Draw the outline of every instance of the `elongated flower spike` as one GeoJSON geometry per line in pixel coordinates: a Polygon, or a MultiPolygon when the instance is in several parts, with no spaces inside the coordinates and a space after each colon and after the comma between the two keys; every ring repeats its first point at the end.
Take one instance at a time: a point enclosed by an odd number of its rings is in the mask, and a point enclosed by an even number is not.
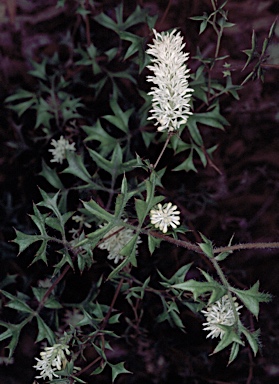
{"type": "Polygon", "coordinates": [[[34,367],[36,370],[41,371],[39,375],[35,378],[41,378],[45,380],[48,376],[49,381],[56,377],[60,377],[56,373],[56,371],[61,371],[59,370],[64,369],[68,362],[66,356],[71,354],[70,353],[68,346],[63,344],[55,344],[51,347],[45,347],[44,350],[40,354],[40,359],[36,357],[37,363],[34,367]]]}
{"type": "Polygon", "coordinates": [[[148,119],[155,119],[158,132],[166,130],[170,132],[178,130],[182,124],[186,124],[189,116],[193,113],[190,110],[190,102],[193,90],[189,87],[188,80],[190,71],[185,63],[188,59],[190,53],[183,53],[184,45],[182,35],[175,29],[171,32],[159,33],[155,30],[153,30],[155,38],[148,48],[146,52],[152,56],[151,60],[152,64],[147,67],[155,74],[151,76],[147,76],[147,81],[151,82],[155,85],[148,94],[152,96],[152,104],[151,115],[148,119]]]}

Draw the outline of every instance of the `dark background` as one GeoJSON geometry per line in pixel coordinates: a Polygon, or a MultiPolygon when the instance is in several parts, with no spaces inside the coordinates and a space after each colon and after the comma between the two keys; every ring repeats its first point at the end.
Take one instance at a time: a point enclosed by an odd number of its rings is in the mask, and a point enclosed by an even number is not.
{"type": "MultiPolygon", "coordinates": [[[[217,245],[225,245],[234,233],[234,243],[277,241],[279,216],[278,205],[279,179],[279,135],[278,131],[279,29],[278,23],[269,51],[264,80],[249,81],[239,93],[240,101],[225,95],[221,102],[222,112],[231,125],[224,132],[205,128],[202,134],[207,147],[219,143],[213,159],[221,174],[209,166],[205,168],[196,160],[197,173],[168,172],[164,179],[165,193],[168,198],[174,198],[190,228],[194,229],[193,240],[198,240],[198,231],[203,233],[217,245]]],[[[248,288],[259,279],[261,290],[270,293],[274,296],[272,303],[262,305],[258,322],[247,315],[246,321],[253,328],[261,327],[262,352],[254,359],[248,347],[243,348],[235,362],[226,369],[228,355],[225,351],[216,356],[209,356],[216,342],[205,339],[205,334],[202,330],[202,317],[198,320],[188,312],[184,314],[185,334],[164,324],[157,326],[152,323],[155,315],[150,308],[154,305],[151,298],[146,302],[144,326],[148,331],[129,344],[121,341],[115,345],[115,352],[135,374],[119,376],[116,383],[213,383],[217,384],[234,383],[279,383],[279,344],[278,335],[279,307],[278,295],[279,255],[277,250],[253,250],[235,252],[224,264],[224,269],[236,286],[248,288]]],[[[1,279],[8,273],[20,275],[19,288],[29,279],[28,264],[24,259],[16,258],[17,248],[10,242],[14,237],[13,227],[23,230],[29,225],[27,214],[31,213],[32,201],[39,201],[38,185],[43,180],[36,175],[40,172],[42,151],[33,141],[28,124],[12,120],[10,112],[5,108],[4,99],[18,88],[32,86],[32,78],[27,72],[31,69],[29,59],[37,60],[42,53],[50,56],[58,51],[62,60],[65,48],[61,42],[67,31],[75,28],[76,19],[73,10],[73,2],[68,0],[66,8],[55,8],[56,1],[24,0],[0,1],[0,120],[0,180],[1,184],[0,205],[0,235],[1,279]]],[[[252,30],[257,34],[259,50],[279,12],[279,2],[275,0],[229,0],[225,8],[228,12],[229,21],[235,23],[234,27],[226,30],[222,41],[221,55],[228,55],[234,84],[239,84],[249,72],[249,67],[241,72],[247,57],[242,51],[251,47],[252,30]]],[[[188,18],[211,11],[211,2],[207,0],[142,1],[137,2],[150,10],[151,14],[157,14],[160,31],[179,26],[184,36],[187,48],[191,53],[190,68],[195,71],[199,63],[193,58],[198,44],[205,56],[213,56],[216,42],[212,29],[199,36],[199,23],[188,18]],[[169,5],[167,16],[162,18],[169,5]]],[[[0,366],[0,384],[32,384],[34,356],[38,354],[38,346],[33,345],[36,337],[35,329],[31,326],[25,328],[14,356],[15,362],[12,366],[0,366]]],[[[191,261],[193,256],[165,244],[146,267],[145,273],[159,266],[161,271],[175,271],[182,261],[191,261]]],[[[97,2],[99,10],[111,11],[118,1],[97,2]]],[[[107,383],[109,375],[105,373],[99,377],[83,378],[90,383],[107,383]]],[[[222,81],[222,67],[217,65],[212,76],[222,81]]],[[[134,8],[136,1],[125,1],[125,10],[127,14],[134,8]]],[[[162,160],[162,166],[170,163],[168,150],[162,160]]],[[[73,276],[73,290],[80,285],[78,278],[73,276]]],[[[3,348],[0,355],[6,355],[3,348]]]]}

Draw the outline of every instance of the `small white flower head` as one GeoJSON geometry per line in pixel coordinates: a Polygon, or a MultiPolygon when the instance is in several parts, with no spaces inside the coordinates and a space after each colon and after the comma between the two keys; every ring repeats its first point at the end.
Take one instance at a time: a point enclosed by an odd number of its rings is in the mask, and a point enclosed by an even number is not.
{"type": "Polygon", "coordinates": [[[53,162],[56,162],[61,164],[66,157],[66,150],[73,151],[75,151],[75,143],[70,144],[69,141],[62,136],[61,135],[59,140],[52,139],[51,141],[51,145],[55,148],[49,150],[50,153],[51,151],[53,158],[49,161],[53,162]]]}
{"type": "Polygon", "coordinates": [[[172,203],[170,202],[163,205],[159,203],[158,205],[153,208],[150,212],[150,217],[151,223],[156,227],[154,228],[158,228],[164,233],[168,232],[167,231],[169,226],[173,228],[178,228],[176,227],[180,225],[180,211],[178,210],[176,205],[172,205],[172,203]]]}
{"type": "MultiPolygon", "coordinates": [[[[97,246],[101,249],[105,249],[109,252],[108,259],[110,260],[114,260],[114,263],[117,263],[125,258],[121,254],[120,256],[120,252],[128,242],[133,238],[134,232],[132,229],[121,226],[115,226],[106,234],[104,240],[97,246]]],[[[137,239],[137,245],[142,242],[140,238],[137,239]]]]}
{"type": "Polygon", "coordinates": [[[152,107],[151,111],[152,116],[147,119],[156,119],[155,125],[158,126],[157,130],[160,131],[168,130],[170,132],[178,130],[182,124],[186,124],[189,116],[193,113],[190,112],[190,102],[193,90],[189,88],[188,79],[190,70],[185,63],[188,59],[190,53],[183,53],[184,45],[182,35],[175,29],[171,32],[159,33],[155,30],[153,30],[155,37],[152,44],[150,44],[146,52],[152,56],[151,60],[152,64],[147,67],[155,74],[152,76],[148,76],[147,81],[151,82],[155,85],[148,94],[152,96],[152,107]]]}
{"type": "MultiPolygon", "coordinates": [[[[206,338],[215,338],[220,337],[221,340],[224,335],[224,330],[219,327],[219,324],[223,325],[232,326],[236,321],[233,309],[231,303],[228,296],[224,295],[223,297],[214,303],[208,306],[206,310],[200,311],[205,315],[207,322],[203,324],[205,331],[210,331],[206,338]]],[[[235,308],[237,313],[240,314],[239,310],[244,306],[238,306],[238,304],[233,297],[235,308]]]]}
{"type": "Polygon", "coordinates": [[[45,347],[43,351],[40,353],[41,359],[35,358],[37,360],[37,364],[34,367],[36,370],[41,371],[39,376],[36,376],[36,378],[41,378],[45,379],[48,377],[49,380],[51,380],[55,377],[59,377],[55,372],[65,368],[68,361],[65,355],[71,355],[67,345],[61,344],[55,344],[51,347],[45,347]]]}

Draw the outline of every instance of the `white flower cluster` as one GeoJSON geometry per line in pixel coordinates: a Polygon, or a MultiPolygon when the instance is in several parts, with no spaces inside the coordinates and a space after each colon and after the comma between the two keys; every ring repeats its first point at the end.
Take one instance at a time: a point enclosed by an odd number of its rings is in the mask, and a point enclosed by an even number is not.
{"type": "MultiPolygon", "coordinates": [[[[120,252],[124,247],[132,238],[134,234],[134,230],[120,226],[115,226],[106,234],[104,240],[97,246],[101,249],[105,249],[109,252],[108,259],[110,260],[114,260],[114,263],[117,263],[125,258],[121,254],[120,256],[120,252]]],[[[138,237],[137,245],[143,242],[138,237]]]]}
{"type": "Polygon", "coordinates": [[[190,100],[192,95],[193,89],[189,88],[188,81],[189,76],[188,72],[190,71],[185,63],[188,59],[190,53],[182,53],[185,44],[182,37],[175,29],[170,33],[159,33],[155,30],[153,30],[155,38],[149,48],[146,52],[152,56],[152,64],[147,67],[155,74],[152,76],[148,76],[147,81],[151,82],[156,86],[151,88],[149,95],[152,95],[152,108],[151,110],[152,116],[148,118],[158,120],[154,125],[159,125],[157,129],[159,131],[167,130],[170,132],[177,130],[182,124],[186,124],[188,117],[192,114],[190,111],[190,100]]]}
{"type": "Polygon", "coordinates": [[[173,227],[171,228],[176,228],[180,223],[180,211],[177,210],[177,206],[172,204],[171,202],[170,202],[163,205],[159,204],[154,208],[150,211],[150,219],[151,223],[156,227],[154,228],[158,228],[164,233],[168,232],[167,231],[169,226],[173,227]]]}
{"type": "MultiPolygon", "coordinates": [[[[223,297],[211,305],[205,310],[200,311],[205,315],[207,322],[203,324],[205,331],[211,331],[207,336],[208,339],[210,337],[215,338],[220,337],[221,340],[224,335],[224,330],[219,327],[220,323],[222,325],[232,326],[236,321],[234,313],[231,302],[228,296],[224,295],[223,297]]],[[[244,306],[239,306],[237,302],[235,302],[236,298],[233,298],[236,312],[239,314],[239,310],[244,306]]]]}
{"type": "Polygon", "coordinates": [[[52,139],[51,141],[51,145],[55,148],[49,150],[50,153],[51,151],[53,158],[49,161],[53,162],[62,163],[65,158],[66,160],[66,150],[73,151],[75,151],[75,143],[70,144],[69,141],[62,136],[61,135],[59,140],[52,139]]]}
{"type": "Polygon", "coordinates": [[[66,355],[71,355],[67,345],[62,344],[55,344],[51,347],[45,347],[44,350],[40,353],[41,359],[35,358],[37,360],[37,364],[34,367],[36,370],[41,371],[39,376],[36,376],[36,378],[43,378],[44,380],[48,377],[49,380],[51,380],[55,377],[59,377],[55,372],[65,368],[67,361],[66,355]]]}

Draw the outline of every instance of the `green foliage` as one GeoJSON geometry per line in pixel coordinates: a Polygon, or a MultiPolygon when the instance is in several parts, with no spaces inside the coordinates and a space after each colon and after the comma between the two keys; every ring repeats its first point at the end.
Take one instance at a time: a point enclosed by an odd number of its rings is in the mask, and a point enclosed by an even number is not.
{"type": "Polygon", "coordinates": [[[243,81],[242,85],[246,83],[250,79],[254,80],[256,79],[260,79],[264,82],[264,69],[263,65],[266,61],[268,57],[267,50],[271,42],[274,32],[276,25],[277,19],[271,26],[267,37],[264,39],[262,47],[261,52],[257,52],[257,38],[254,30],[252,34],[251,48],[243,51],[248,57],[246,62],[242,70],[245,70],[247,66],[255,60],[256,62],[250,73],[246,77],[243,81]]]}
{"type": "Polygon", "coordinates": [[[259,292],[258,287],[259,289],[259,281],[257,281],[250,289],[246,290],[242,290],[234,288],[232,288],[232,290],[239,298],[251,313],[257,318],[258,318],[259,310],[259,303],[262,302],[267,302],[271,301],[272,298],[270,294],[263,293],[259,292]]]}
{"type": "MultiPolygon", "coordinates": [[[[201,234],[202,242],[195,244],[185,240],[187,229],[179,191],[165,189],[165,183],[170,171],[198,172],[201,167],[212,166],[217,143],[208,142],[204,130],[224,131],[229,124],[222,107],[222,96],[237,98],[240,86],[232,83],[229,63],[223,63],[225,81],[213,78],[213,69],[217,61],[223,61],[228,58],[219,54],[224,29],[233,26],[229,21],[224,2],[219,8],[212,2],[213,12],[191,18],[200,22],[200,34],[212,27],[216,35],[215,57],[206,57],[197,49],[197,69],[191,76],[193,114],[179,132],[160,134],[151,127],[148,118],[151,107],[151,96],[140,88],[150,59],[146,53],[146,47],[157,19],[138,5],[126,18],[122,2],[109,12],[96,13],[93,1],[74,0],[74,6],[77,25],[83,25],[78,43],[72,35],[73,56],[68,67],[61,64],[57,54],[31,63],[33,68],[29,73],[35,84],[32,90],[19,89],[5,100],[8,106],[21,120],[33,115],[33,125],[29,127],[34,143],[41,142],[42,168],[39,174],[48,185],[40,190],[41,200],[35,205],[30,219],[37,233],[15,229],[15,243],[23,257],[26,250],[37,249],[31,264],[43,261],[46,265],[45,277],[50,273],[52,278],[47,287],[38,285],[14,295],[5,290],[0,290],[5,308],[16,311],[18,316],[13,323],[1,321],[0,326],[5,329],[0,335],[0,341],[11,339],[7,347],[11,356],[15,350],[22,328],[33,320],[38,329],[36,342],[47,341],[50,346],[61,343],[69,346],[71,353],[55,382],[86,383],[80,377],[74,361],[85,360],[83,371],[96,376],[103,374],[106,367],[111,367],[112,383],[122,374],[131,373],[122,362],[110,362],[108,358],[111,342],[119,337],[125,340],[143,333],[142,319],[152,294],[159,302],[156,314],[156,327],[163,321],[185,333],[184,318],[185,306],[195,314],[228,294],[233,309],[235,297],[243,303],[245,309],[258,318],[261,303],[271,301],[271,295],[259,292],[259,282],[245,290],[231,286],[220,265],[232,252],[232,240],[218,253],[211,240],[201,234]],[[181,212],[181,226],[164,234],[149,228],[151,208],[171,197],[181,212]],[[171,277],[167,278],[161,271],[155,250],[163,250],[164,242],[190,250],[186,258],[193,257],[193,262],[179,263],[171,267],[171,277]],[[86,274],[89,270],[90,282],[86,298],[76,303],[62,302],[71,271],[86,274]],[[49,145],[58,134],[76,144],[76,151],[67,150],[63,162],[54,165],[55,159],[49,159],[49,145]],[[154,158],[160,159],[161,142],[176,156],[183,158],[176,167],[170,159],[167,166],[158,170],[154,158]],[[109,244],[114,241],[122,262],[116,263],[104,260],[106,251],[99,251],[101,242],[109,244]],[[199,278],[188,278],[189,269],[195,264],[194,252],[201,257],[198,265],[207,268],[209,262],[215,271],[210,274],[202,268],[195,272],[199,278]],[[60,329],[63,317],[72,309],[79,321],[66,324],[60,329]],[[89,21],[103,28],[102,44],[98,43],[98,31],[94,31],[94,44],[89,21]],[[121,234],[127,229],[132,231],[131,237],[122,245],[121,234]],[[125,333],[117,334],[123,322],[129,324],[125,333]],[[87,349],[95,354],[93,362],[87,360],[87,349]],[[143,25],[146,31],[144,36],[135,33],[143,25]],[[118,298],[124,299],[125,305],[118,310],[118,298]],[[132,308],[124,314],[126,304],[132,308]],[[139,239],[142,243],[142,250],[138,250],[139,239]],[[117,226],[117,231],[110,233],[117,226]]],[[[236,359],[245,337],[255,356],[260,348],[259,331],[251,332],[245,326],[236,313],[234,325],[217,324],[224,333],[213,352],[220,352],[231,346],[229,364],[236,359]]],[[[243,83],[250,78],[262,77],[262,66],[275,26],[274,22],[264,43],[257,65],[243,83]]],[[[245,51],[248,57],[245,69],[256,56],[256,39],[253,33],[251,49],[245,51]]],[[[0,283],[1,288],[17,283],[16,276],[9,276],[0,283]]],[[[59,0],[56,7],[65,7],[66,1],[59,0]]]]}

